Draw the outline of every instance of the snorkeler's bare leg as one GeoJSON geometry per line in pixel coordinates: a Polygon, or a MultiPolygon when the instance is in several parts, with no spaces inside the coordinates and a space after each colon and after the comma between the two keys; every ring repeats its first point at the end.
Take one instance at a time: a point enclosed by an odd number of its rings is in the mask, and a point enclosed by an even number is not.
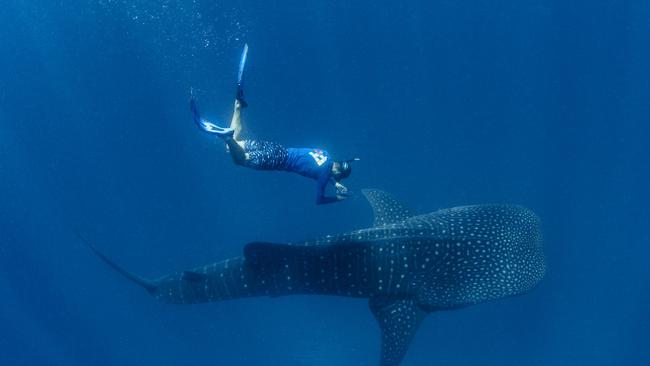
{"type": "Polygon", "coordinates": [[[244,149],[244,141],[237,141],[232,137],[227,137],[223,139],[228,148],[228,150],[234,163],[238,165],[244,165],[248,158],[247,154],[244,149]]]}
{"type": "Polygon", "coordinates": [[[233,114],[231,121],[230,128],[233,132],[232,137],[224,139],[234,163],[238,165],[243,165],[247,158],[244,148],[245,143],[241,138],[242,125],[241,120],[241,104],[239,100],[235,100],[233,114]]]}
{"type": "Polygon", "coordinates": [[[241,139],[242,124],[241,119],[241,104],[239,100],[235,100],[233,113],[230,125],[230,128],[234,131],[233,135],[233,139],[238,142],[242,142],[241,146],[243,147],[243,142],[241,139]]]}

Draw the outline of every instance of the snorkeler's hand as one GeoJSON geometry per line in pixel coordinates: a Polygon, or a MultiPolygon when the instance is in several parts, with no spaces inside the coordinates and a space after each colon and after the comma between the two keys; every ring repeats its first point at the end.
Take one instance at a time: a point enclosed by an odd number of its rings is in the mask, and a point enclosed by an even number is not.
{"type": "Polygon", "coordinates": [[[337,191],[337,195],[339,193],[347,194],[348,190],[345,186],[338,182],[335,182],[335,186],[337,191]]]}
{"type": "Polygon", "coordinates": [[[352,196],[352,193],[346,189],[344,190],[337,190],[336,192],[336,196],[338,200],[342,200],[348,198],[352,196]]]}

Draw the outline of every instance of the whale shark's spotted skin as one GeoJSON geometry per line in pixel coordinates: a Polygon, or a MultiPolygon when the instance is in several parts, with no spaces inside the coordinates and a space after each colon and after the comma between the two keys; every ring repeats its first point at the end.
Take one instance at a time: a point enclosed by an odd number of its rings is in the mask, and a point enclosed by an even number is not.
{"type": "Polygon", "coordinates": [[[458,207],[416,216],[384,192],[373,190],[364,190],[375,212],[375,225],[370,228],[293,244],[250,243],[245,247],[243,256],[172,274],[148,283],[147,287],[160,301],[186,304],[233,299],[254,296],[278,296],[296,294],[317,294],[367,298],[382,331],[381,365],[399,365],[421,321],[429,312],[456,308],[524,293],[533,288],[544,276],[545,266],[539,222],[533,212],[520,206],[488,205],[458,207]]]}

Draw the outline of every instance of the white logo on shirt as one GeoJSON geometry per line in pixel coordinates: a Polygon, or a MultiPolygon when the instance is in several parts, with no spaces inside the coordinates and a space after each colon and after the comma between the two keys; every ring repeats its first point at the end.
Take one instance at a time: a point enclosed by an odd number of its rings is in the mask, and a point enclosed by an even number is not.
{"type": "Polygon", "coordinates": [[[311,152],[309,152],[309,155],[313,157],[318,166],[322,166],[328,159],[328,157],[324,155],[322,150],[315,150],[311,152]]]}

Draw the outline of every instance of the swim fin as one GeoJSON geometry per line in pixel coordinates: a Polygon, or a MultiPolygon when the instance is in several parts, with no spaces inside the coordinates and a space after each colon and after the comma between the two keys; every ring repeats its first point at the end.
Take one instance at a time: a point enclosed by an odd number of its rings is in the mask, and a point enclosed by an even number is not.
{"type": "Polygon", "coordinates": [[[234,132],[234,129],[221,127],[206,120],[201,117],[194,99],[192,98],[190,101],[190,109],[192,113],[192,117],[195,123],[204,131],[212,134],[216,134],[223,137],[232,136],[234,132]]]}
{"type": "Polygon", "coordinates": [[[249,45],[245,44],[241,56],[238,71],[237,83],[236,92],[236,100],[238,100],[242,108],[248,107],[248,104],[244,99],[243,84],[243,75],[247,57],[248,50],[248,46],[249,45]]]}

